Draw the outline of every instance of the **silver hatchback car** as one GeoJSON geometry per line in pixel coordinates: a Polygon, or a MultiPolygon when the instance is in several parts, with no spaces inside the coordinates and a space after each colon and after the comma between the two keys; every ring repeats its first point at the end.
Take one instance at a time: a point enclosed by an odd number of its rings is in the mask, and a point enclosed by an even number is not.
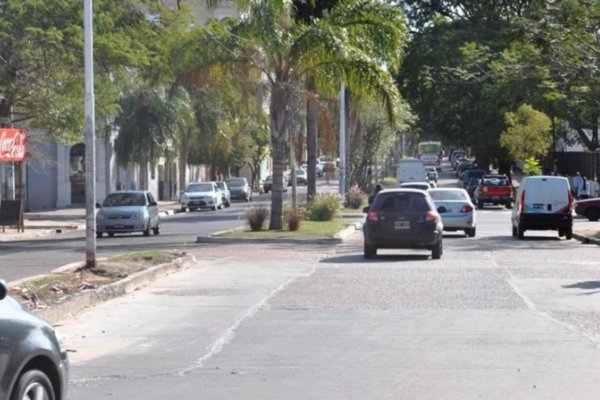
{"type": "Polygon", "coordinates": [[[96,237],[101,238],[105,232],[111,237],[116,233],[121,233],[142,232],[144,236],[149,236],[151,231],[158,236],[160,222],[159,209],[158,205],[149,191],[141,190],[133,190],[131,191],[119,191],[110,193],[101,204],[96,205],[99,209],[96,216],[96,237]]]}

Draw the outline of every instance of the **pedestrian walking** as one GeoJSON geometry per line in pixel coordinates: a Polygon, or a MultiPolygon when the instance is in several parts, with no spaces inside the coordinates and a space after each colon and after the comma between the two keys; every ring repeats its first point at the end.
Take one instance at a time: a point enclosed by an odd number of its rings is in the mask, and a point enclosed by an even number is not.
{"type": "Polygon", "coordinates": [[[369,205],[371,205],[377,195],[383,188],[381,184],[377,184],[373,193],[369,196],[368,201],[369,205]]]}
{"type": "Polygon", "coordinates": [[[573,196],[576,198],[578,197],[578,189],[581,183],[582,179],[580,172],[576,172],[576,173],[572,180],[572,186],[571,191],[573,196]]]}
{"type": "Polygon", "coordinates": [[[582,177],[582,178],[577,190],[577,199],[581,200],[582,199],[586,199],[590,197],[590,188],[589,181],[588,183],[586,176],[582,177]]]}

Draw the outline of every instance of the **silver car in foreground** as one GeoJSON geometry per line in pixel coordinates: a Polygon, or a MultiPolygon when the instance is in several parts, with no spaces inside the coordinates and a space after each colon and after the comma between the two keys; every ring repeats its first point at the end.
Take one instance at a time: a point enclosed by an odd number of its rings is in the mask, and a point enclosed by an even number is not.
{"type": "Polygon", "coordinates": [[[55,329],[48,323],[26,310],[18,301],[7,295],[7,288],[4,282],[0,280],[0,400],[48,399],[63,400],[67,398],[67,388],[69,369],[69,363],[66,349],[57,337],[55,329]]]}
{"type": "Polygon", "coordinates": [[[444,231],[452,231],[463,230],[467,236],[472,237],[476,236],[476,216],[475,207],[470,198],[466,190],[461,188],[433,188],[428,192],[432,198],[441,217],[444,228],[444,231]]]}
{"type": "Polygon", "coordinates": [[[149,236],[151,231],[158,236],[160,222],[159,209],[158,205],[149,191],[139,190],[134,191],[119,191],[110,193],[104,200],[102,204],[96,204],[99,209],[96,216],[96,237],[101,238],[105,232],[111,237],[116,233],[121,233],[142,232],[144,236],[149,236]]]}

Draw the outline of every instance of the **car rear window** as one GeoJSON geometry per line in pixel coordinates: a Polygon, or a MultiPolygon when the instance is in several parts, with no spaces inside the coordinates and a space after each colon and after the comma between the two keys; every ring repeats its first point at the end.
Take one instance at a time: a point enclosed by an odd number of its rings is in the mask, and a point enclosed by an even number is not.
{"type": "Polygon", "coordinates": [[[381,194],[376,198],[374,203],[372,206],[372,210],[378,211],[393,210],[412,210],[422,212],[428,211],[430,207],[425,197],[417,193],[390,193],[386,194],[381,194]]]}
{"type": "Polygon", "coordinates": [[[245,179],[231,179],[226,181],[226,183],[230,186],[236,186],[234,187],[240,186],[244,186],[246,183],[245,179]]]}
{"type": "Polygon", "coordinates": [[[483,181],[483,185],[486,186],[507,186],[508,184],[508,180],[504,178],[484,178],[483,181]]]}
{"type": "Polygon", "coordinates": [[[461,191],[457,190],[438,190],[436,191],[430,191],[431,197],[435,200],[467,200],[468,198],[466,192],[461,191]]]}

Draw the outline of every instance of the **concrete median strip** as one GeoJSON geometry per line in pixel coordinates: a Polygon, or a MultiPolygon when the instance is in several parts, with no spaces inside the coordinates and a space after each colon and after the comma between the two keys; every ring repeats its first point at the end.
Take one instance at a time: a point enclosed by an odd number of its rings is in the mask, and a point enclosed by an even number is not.
{"type": "MultiPolygon", "coordinates": [[[[92,289],[86,289],[69,296],[58,303],[52,304],[42,308],[32,310],[32,312],[53,324],[57,324],[62,320],[77,314],[88,308],[111,299],[121,296],[136,290],[163,276],[180,271],[187,268],[196,262],[195,258],[191,255],[184,255],[171,262],[154,266],[143,270],[126,277],[115,282],[92,289]]],[[[52,273],[59,273],[68,270],[73,270],[82,267],[84,263],[75,263],[57,269],[52,273]]],[[[8,285],[13,287],[20,286],[32,280],[41,278],[38,276],[19,280],[8,285]]]]}

